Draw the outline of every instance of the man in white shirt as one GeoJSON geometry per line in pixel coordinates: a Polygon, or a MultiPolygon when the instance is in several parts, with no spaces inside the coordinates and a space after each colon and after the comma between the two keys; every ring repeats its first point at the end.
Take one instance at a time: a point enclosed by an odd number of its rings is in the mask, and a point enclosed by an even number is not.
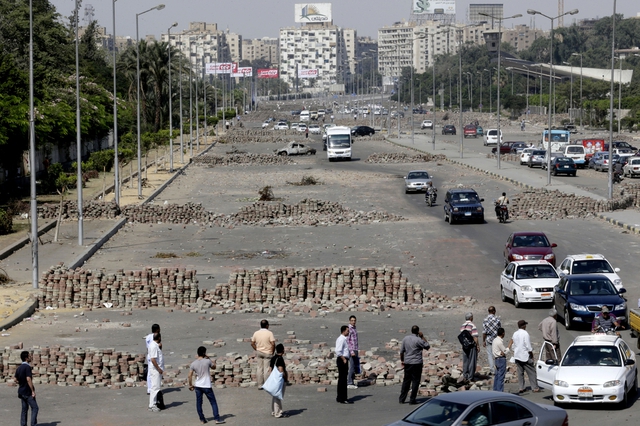
{"type": "Polygon", "coordinates": [[[216,424],[223,424],[224,422],[220,417],[216,399],[212,387],[210,370],[215,368],[215,364],[210,360],[206,353],[206,347],[202,346],[197,349],[197,359],[190,365],[190,369],[188,377],[188,383],[190,392],[195,390],[196,396],[196,410],[202,424],[207,422],[202,410],[203,399],[202,396],[205,395],[211,404],[213,412],[214,420],[216,424]],[[196,377],[195,385],[193,381],[194,372],[196,377]]]}
{"type": "Polygon", "coordinates": [[[533,359],[533,352],[530,340],[530,336],[526,330],[527,322],[524,320],[518,320],[518,326],[519,330],[514,333],[509,344],[509,349],[513,348],[514,357],[516,362],[519,386],[519,393],[522,393],[526,391],[524,378],[524,373],[526,372],[529,379],[530,385],[533,392],[541,392],[537,385],[537,376],[533,359]]]}
{"type": "Polygon", "coordinates": [[[162,375],[164,371],[164,361],[162,351],[159,345],[161,342],[161,333],[154,334],[154,340],[150,343],[149,348],[148,356],[150,360],[149,367],[149,376],[151,383],[151,388],[149,400],[149,411],[158,412],[161,410],[156,406],[157,402],[157,396],[161,386],[162,375]]]}
{"type": "Polygon", "coordinates": [[[347,337],[349,334],[349,329],[347,325],[343,325],[341,328],[341,333],[336,342],[335,352],[336,356],[336,361],[339,374],[337,389],[337,395],[336,402],[344,404],[353,404],[353,401],[348,400],[347,389],[347,383],[348,369],[350,354],[347,341],[347,337]]]}
{"type": "Polygon", "coordinates": [[[497,331],[497,336],[493,340],[491,344],[491,354],[494,361],[495,369],[495,374],[493,386],[493,391],[504,392],[504,382],[506,371],[506,354],[510,351],[505,346],[503,341],[505,334],[504,328],[500,327],[497,331]]]}
{"type": "Polygon", "coordinates": [[[146,377],[147,385],[147,394],[149,395],[151,391],[151,383],[149,373],[151,369],[150,359],[148,354],[150,345],[153,341],[155,334],[160,333],[160,326],[157,324],[153,324],[151,328],[151,333],[146,336],[145,340],[147,351],[147,359],[146,357],[147,365],[147,373],[146,377]]]}

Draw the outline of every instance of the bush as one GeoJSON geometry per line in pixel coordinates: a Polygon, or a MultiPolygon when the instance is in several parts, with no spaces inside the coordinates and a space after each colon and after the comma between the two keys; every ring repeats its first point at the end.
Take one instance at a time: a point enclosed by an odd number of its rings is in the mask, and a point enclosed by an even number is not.
{"type": "Polygon", "coordinates": [[[11,233],[13,230],[13,218],[11,214],[7,211],[3,209],[0,209],[0,235],[5,235],[11,233]]]}
{"type": "Polygon", "coordinates": [[[266,186],[259,190],[259,201],[271,201],[274,199],[274,195],[271,186],[266,186]]]}
{"type": "Polygon", "coordinates": [[[92,164],[92,168],[88,169],[84,169],[84,163],[83,166],[83,171],[94,170],[101,172],[105,171],[110,172],[113,166],[114,162],[114,150],[110,149],[91,153],[88,161],[92,164]]]}

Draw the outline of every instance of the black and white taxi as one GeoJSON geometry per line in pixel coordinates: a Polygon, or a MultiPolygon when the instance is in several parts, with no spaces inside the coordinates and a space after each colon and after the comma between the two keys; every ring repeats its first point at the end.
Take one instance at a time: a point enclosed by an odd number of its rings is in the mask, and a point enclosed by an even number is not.
{"type": "Polygon", "coordinates": [[[560,278],[555,269],[550,263],[545,260],[532,260],[528,261],[516,261],[510,262],[502,272],[500,278],[500,288],[501,300],[505,303],[508,299],[512,299],[515,307],[518,308],[527,303],[544,303],[548,304],[554,301],[554,288],[558,283],[560,278]]]}

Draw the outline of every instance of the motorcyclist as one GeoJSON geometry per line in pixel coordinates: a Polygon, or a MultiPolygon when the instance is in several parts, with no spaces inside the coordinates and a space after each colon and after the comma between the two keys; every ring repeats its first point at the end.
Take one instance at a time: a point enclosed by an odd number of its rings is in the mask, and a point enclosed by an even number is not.
{"type": "Polygon", "coordinates": [[[429,198],[430,194],[432,194],[433,192],[434,202],[435,202],[437,198],[437,188],[433,186],[433,182],[431,181],[429,181],[426,188],[425,197],[426,202],[428,203],[429,198]]]}
{"type": "Polygon", "coordinates": [[[592,327],[591,332],[593,333],[605,331],[609,330],[613,330],[616,328],[624,328],[620,323],[616,316],[610,313],[607,306],[602,306],[600,314],[596,315],[592,323],[592,327]]]}
{"type": "Polygon", "coordinates": [[[623,173],[623,166],[621,162],[620,161],[616,161],[613,166],[613,170],[614,180],[620,181],[622,177],[623,173]]]}
{"type": "Polygon", "coordinates": [[[496,200],[495,204],[495,208],[496,216],[499,217],[500,215],[500,211],[502,206],[507,206],[509,203],[509,198],[507,197],[506,192],[503,192],[501,196],[496,200]]]}

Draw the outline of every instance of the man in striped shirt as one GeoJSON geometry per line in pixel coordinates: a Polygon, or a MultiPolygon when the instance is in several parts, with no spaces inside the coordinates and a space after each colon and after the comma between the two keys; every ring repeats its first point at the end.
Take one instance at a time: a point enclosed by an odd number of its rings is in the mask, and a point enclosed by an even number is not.
{"type": "Polygon", "coordinates": [[[487,354],[489,363],[490,373],[495,374],[496,370],[495,368],[494,357],[492,353],[492,343],[496,336],[499,328],[502,327],[500,318],[496,316],[496,310],[494,306],[489,306],[488,311],[489,315],[484,319],[483,324],[483,345],[486,349],[487,354]]]}
{"type": "Polygon", "coordinates": [[[358,336],[356,328],[356,317],[352,314],[349,319],[349,334],[347,337],[347,343],[350,354],[348,375],[347,378],[347,389],[357,389],[357,386],[354,382],[355,375],[360,372],[359,371],[358,340],[358,336]]]}

